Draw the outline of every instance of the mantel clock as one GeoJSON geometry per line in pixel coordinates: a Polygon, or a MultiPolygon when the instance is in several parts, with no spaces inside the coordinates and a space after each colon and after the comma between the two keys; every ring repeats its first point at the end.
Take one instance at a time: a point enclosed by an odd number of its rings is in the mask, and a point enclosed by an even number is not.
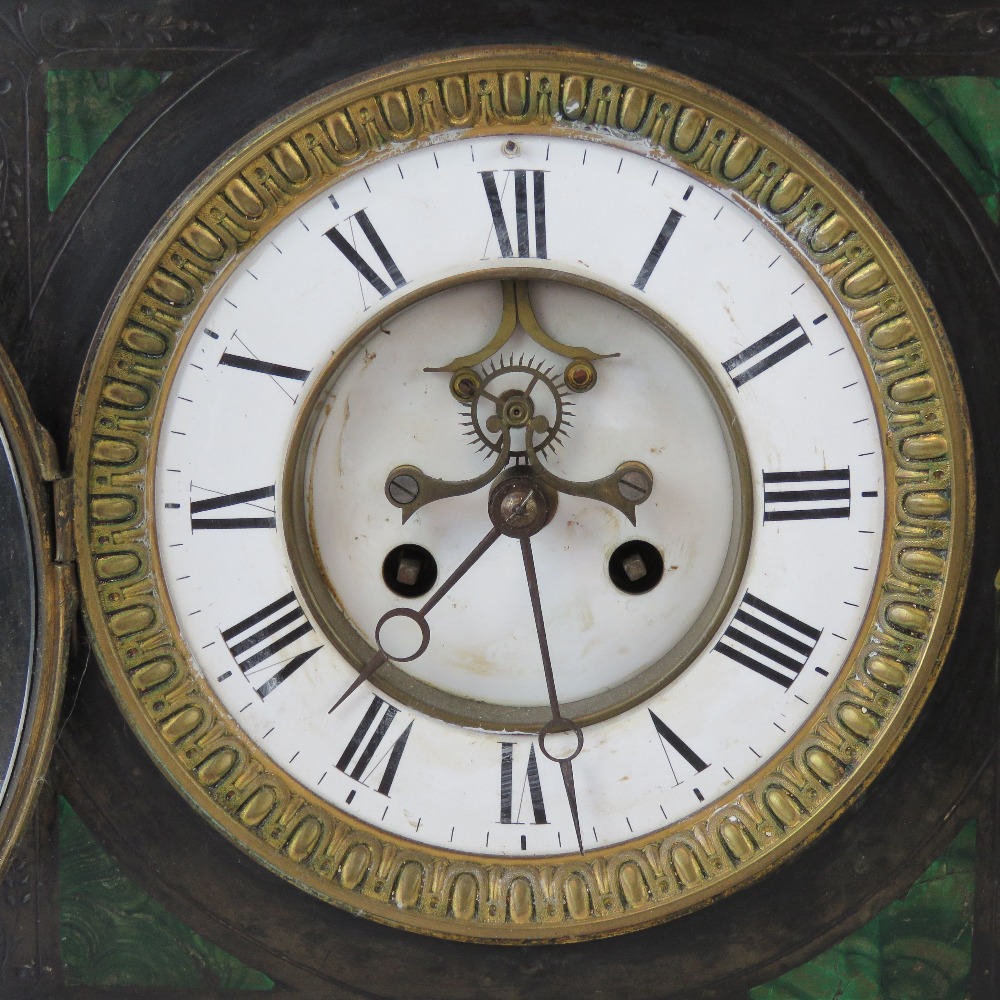
{"type": "Polygon", "coordinates": [[[891,761],[942,671],[966,596],[974,538],[975,463],[965,393],[948,334],[906,253],[848,180],[779,124],[721,90],[648,63],[563,47],[512,45],[447,51],[382,66],[293,103],[200,173],[147,238],[111,297],[89,353],[73,415],[71,476],[58,487],[58,545],[75,556],[89,639],[122,712],[162,771],[212,828],[307,893],[383,925],[476,944],[553,944],[624,935],[709,907],[778,869],[839,820],[891,761]]]}

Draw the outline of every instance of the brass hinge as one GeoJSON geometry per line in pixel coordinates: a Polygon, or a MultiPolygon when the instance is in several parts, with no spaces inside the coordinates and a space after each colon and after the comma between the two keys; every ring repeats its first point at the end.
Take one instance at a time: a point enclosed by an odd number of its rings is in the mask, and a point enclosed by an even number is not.
{"type": "Polygon", "coordinates": [[[73,478],[64,476],[60,467],[58,451],[51,436],[45,427],[36,422],[34,439],[37,462],[43,481],[51,484],[53,507],[54,559],[57,564],[71,564],[77,559],[73,523],[73,478]]]}
{"type": "Polygon", "coordinates": [[[54,480],[52,484],[53,494],[54,527],[55,541],[55,563],[66,564],[74,562],[77,556],[74,531],[73,477],[65,477],[54,480]]]}

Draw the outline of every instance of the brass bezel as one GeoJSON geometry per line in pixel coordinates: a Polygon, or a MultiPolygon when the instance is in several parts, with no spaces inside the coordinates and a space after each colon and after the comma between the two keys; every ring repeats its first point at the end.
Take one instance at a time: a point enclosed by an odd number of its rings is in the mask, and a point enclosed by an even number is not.
{"type": "Polygon", "coordinates": [[[44,484],[58,477],[55,449],[46,432],[36,422],[23,389],[5,352],[0,348],[0,420],[16,467],[30,534],[35,592],[34,643],[30,684],[22,728],[7,789],[0,806],[0,872],[7,866],[33,809],[51,757],[65,681],[66,663],[70,625],[76,608],[76,591],[71,565],[56,562],[52,495],[44,484]]]}
{"type": "Polygon", "coordinates": [[[573,941],[625,932],[686,912],[761,876],[831,823],[888,760],[927,697],[944,660],[964,592],[971,555],[974,489],[968,415],[950,351],[929,299],[903,253],[846,181],[779,127],[730,97],[672,73],[623,60],[556,48],[504,47],[446,53],[383,68],[315,96],[272,120],[198,179],[141,249],[109,307],[78,397],[75,431],[77,520],[81,584],[94,643],[117,699],[150,752],[178,788],[241,848],[312,893],[383,922],[442,937],[506,943],[573,941]],[[239,731],[185,658],[156,569],[150,494],[159,395],[177,356],[177,335],[230,262],[301,199],[350,171],[447,132],[451,134],[565,134],[641,149],[715,186],[761,218],[807,266],[856,331],[858,352],[870,359],[869,385],[885,432],[887,530],[875,595],[859,637],[828,695],[787,746],[729,796],[674,827],[581,857],[505,859],[434,850],[374,830],[333,809],[286,776],[239,731]]]}

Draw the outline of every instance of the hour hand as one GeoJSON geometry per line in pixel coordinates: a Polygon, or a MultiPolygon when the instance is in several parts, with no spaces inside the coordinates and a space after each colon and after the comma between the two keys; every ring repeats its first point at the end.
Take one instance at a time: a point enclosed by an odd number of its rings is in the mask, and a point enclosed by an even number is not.
{"type": "Polygon", "coordinates": [[[533,444],[533,433],[545,431],[544,416],[531,421],[526,434],[526,452],[532,471],[540,481],[557,491],[565,494],[598,500],[620,511],[634,525],[636,521],[635,508],[649,498],[653,483],[652,473],[646,465],[637,461],[627,461],[622,463],[610,474],[600,479],[583,482],[571,481],[558,476],[546,469],[539,458],[533,444]]]}

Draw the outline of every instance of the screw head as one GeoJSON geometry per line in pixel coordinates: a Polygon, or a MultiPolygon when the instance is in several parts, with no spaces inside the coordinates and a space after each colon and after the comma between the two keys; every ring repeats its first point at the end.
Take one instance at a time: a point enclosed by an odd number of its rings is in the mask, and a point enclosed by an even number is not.
{"type": "Polygon", "coordinates": [[[622,472],[618,481],[618,490],[623,499],[636,503],[640,503],[647,499],[652,489],[652,477],[648,470],[643,467],[631,466],[622,472]]]}
{"type": "Polygon", "coordinates": [[[458,371],[453,375],[450,384],[450,390],[453,396],[460,402],[467,403],[471,401],[482,384],[482,380],[478,373],[469,367],[458,371]]]}
{"type": "Polygon", "coordinates": [[[575,392],[586,392],[596,384],[597,373],[593,364],[583,359],[575,359],[566,366],[564,373],[564,381],[568,389],[575,392]]]}
{"type": "Polygon", "coordinates": [[[411,473],[397,473],[390,476],[386,486],[386,493],[391,502],[399,506],[404,506],[414,501],[419,495],[419,483],[411,473]]]}

